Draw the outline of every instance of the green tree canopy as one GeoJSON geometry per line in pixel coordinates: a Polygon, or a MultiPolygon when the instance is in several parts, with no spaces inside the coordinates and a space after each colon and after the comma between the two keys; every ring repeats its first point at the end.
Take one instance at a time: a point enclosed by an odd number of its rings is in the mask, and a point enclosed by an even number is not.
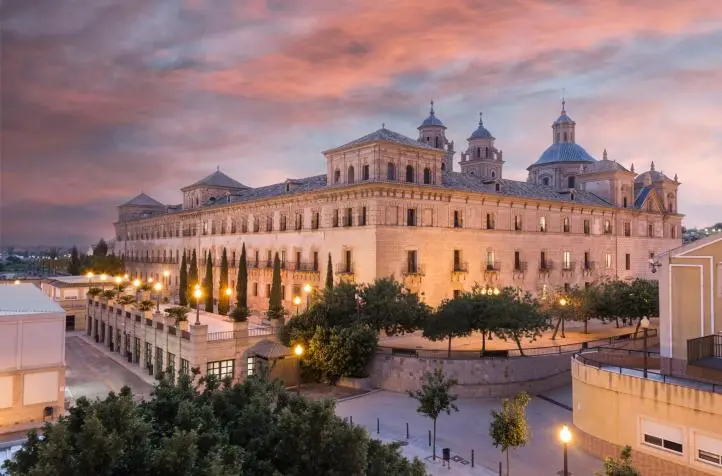
{"type": "Polygon", "coordinates": [[[329,251],[328,258],[327,269],[325,283],[325,287],[327,290],[333,288],[334,284],[333,271],[331,254],[329,251]]]}
{"type": "Polygon", "coordinates": [[[243,243],[238,268],[238,273],[236,285],[236,307],[247,309],[248,307],[247,296],[248,280],[247,259],[245,243],[243,243]]]}
{"type": "Polygon", "coordinates": [[[210,249],[206,256],[206,265],[205,276],[202,283],[203,295],[205,302],[205,311],[212,313],[214,312],[214,297],[213,274],[213,258],[210,249]]]}
{"type": "Polygon", "coordinates": [[[267,314],[269,319],[282,319],[285,315],[285,311],[282,305],[282,301],[281,262],[278,253],[276,252],[274,257],[273,266],[271,290],[269,298],[269,305],[267,314]]]}
{"type": "Polygon", "coordinates": [[[606,457],[604,462],[603,471],[595,473],[595,476],[641,476],[640,472],[632,466],[632,447],[628,445],[622,449],[619,459],[611,457],[606,457]]]}
{"type": "Polygon", "coordinates": [[[185,248],[182,255],[179,273],[179,282],[178,280],[179,288],[179,302],[181,306],[188,306],[188,269],[186,253],[185,248]]]}
{"type": "Polygon", "coordinates": [[[507,476],[509,475],[509,448],[515,448],[526,445],[529,441],[530,435],[529,427],[526,418],[525,410],[530,401],[530,397],[526,392],[521,392],[512,399],[505,399],[501,411],[491,409],[491,419],[489,433],[492,439],[493,445],[501,449],[502,453],[506,454],[507,463],[506,468],[507,476]]]}
{"type": "Polygon", "coordinates": [[[197,385],[186,375],[180,375],[177,385],[164,379],[155,388],[149,401],[136,403],[127,387],[103,400],[89,401],[81,396],[70,411],[57,422],[45,424],[42,440],[33,431],[24,446],[5,467],[10,475],[102,475],[131,474],[135,476],[149,476],[161,474],[184,476],[248,475],[291,476],[315,475],[422,476],[426,474],[423,463],[417,460],[411,462],[401,456],[397,446],[372,442],[364,428],[347,424],[334,414],[334,405],[331,401],[315,402],[287,393],[276,383],[269,383],[253,375],[240,384],[220,383],[213,375],[201,379],[197,385]]]}
{"type": "Polygon", "coordinates": [[[495,331],[498,336],[504,339],[511,339],[517,344],[520,354],[524,355],[521,343],[522,339],[526,339],[530,342],[535,341],[548,327],[548,318],[541,309],[538,303],[529,293],[525,293],[518,289],[505,287],[495,299],[495,309],[498,320],[495,331]]]}
{"type": "Polygon", "coordinates": [[[389,335],[413,332],[422,328],[431,315],[431,309],[425,303],[421,302],[418,295],[410,292],[397,281],[391,278],[381,278],[361,288],[359,294],[361,298],[362,310],[361,308],[362,319],[372,328],[379,332],[383,330],[389,335]]]}
{"type": "Polygon", "coordinates": [[[229,265],[226,248],[224,246],[222,253],[220,270],[219,283],[218,313],[222,315],[227,315],[230,307],[230,299],[226,292],[228,288],[228,275],[229,265]]]}
{"type": "Polygon", "coordinates": [[[200,284],[198,263],[196,251],[194,248],[191,255],[190,266],[188,270],[188,297],[192,296],[195,285],[200,284]]]}
{"type": "Polygon", "coordinates": [[[444,300],[436,311],[426,322],[423,333],[423,336],[433,341],[448,339],[448,355],[450,358],[451,350],[452,338],[469,336],[473,331],[473,323],[475,316],[474,302],[467,293],[457,298],[444,300]]]}

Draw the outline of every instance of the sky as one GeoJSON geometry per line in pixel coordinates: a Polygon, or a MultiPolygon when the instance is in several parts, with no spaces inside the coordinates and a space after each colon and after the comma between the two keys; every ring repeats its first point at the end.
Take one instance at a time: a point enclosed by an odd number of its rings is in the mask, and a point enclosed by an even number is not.
{"type": "Polygon", "coordinates": [[[598,159],[606,147],[609,158],[642,173],[653,160],[657,170],[680,178],[679,209],[688,228],[722,222],[722,24],[720,0],[457,0],[450,2],[411,0],[8,0],[3,4],[0,52],[1,82],[0,245],[24,246],[41,244],[86,246],[102,237],[112,238],[118,206],[142,191],[169,205],[182,202],[179,189],[219,169],[247,186],[258,186],[325,172],[322,151],[345,143],[382,126],[415,138],[432,101],[458,151],[463,149],[483,110],[485,123],[505,155],[504,177],[525,180],[526,170],[552,141],[551,124],[559,114],[562,94],[566,97],[567,112],[577,123],[576,141],[598,159]]]}

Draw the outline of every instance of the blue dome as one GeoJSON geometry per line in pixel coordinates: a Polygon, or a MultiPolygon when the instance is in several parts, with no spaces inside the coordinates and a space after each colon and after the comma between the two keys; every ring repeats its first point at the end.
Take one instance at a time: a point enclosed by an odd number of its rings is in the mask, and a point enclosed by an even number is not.
{"type": "Polygon", "coordinates": [[[420,127],[432,126],[436,126],[445,127],[441,120],[436,117],[433,112],[422,122],[422,123],[420,127]]]}
{"type": "Polygon", "coordinates": [[[494,139],[490,132],[484,127],[482,117],[482,113],[480,113],[480,117],[478,127],[471,135],[467,140],[478,139],[494,139]]]}
{"type": "Polygon", "coordinates": [[[539,165],[560,162],[597,162],[584,148],[577,144],[569,142],[561,142],[553,144],[546,149],[534,165],[539,165]]]}
{"type": "Polygon", "coordinates": [[[564,111],[554,123],[555,124],[568,123],[572,123],[574,122],[564,111]]]}

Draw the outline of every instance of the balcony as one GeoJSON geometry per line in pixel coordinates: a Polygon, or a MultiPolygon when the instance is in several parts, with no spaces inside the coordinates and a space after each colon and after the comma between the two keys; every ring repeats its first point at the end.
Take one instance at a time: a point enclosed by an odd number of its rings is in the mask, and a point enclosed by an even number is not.
{"type": "Polygon", "coordinates": [[[563,261],[561,270],[563,274],[568,275],[573,274],[576,268],[576,263],[574,262],[564,262],[563,261]]]}
{"type": "Polygon", "coordinates": [[[407,263],[407,267],[402,273],[403,277],[424,276],[425,274],[425,268],[423,265],[416,263],[407,263]]]}
{"type": "Polygon", "coordinates": [[[515,261],[513,270],[514,274],[523,274],[527,271],[528,267],[527,262],[523,261],[515,261]]]}
{"type": "Polygon", "coordinates": [[[494,262],[490,262],[482,263],[481,267],[482,269],[485,273],[496,273],[500,272],[501,268],[500,261],[492,261],[494,262]]]}
{"type": "Polygon", "coordinates": [[[586,260],[583,264],[583,269],[582,267],[583,273],[586,277],[587,276],[591,275],[594,271],[595,267],[595,262],[586,260]]]}
{"type": "Polygon", "coordinates": [[[336,264],[336,274],[341,275],[353,275],[354,273],[353,267],[353,263],[340,263],[336,264]]]}
{"type": "Polygon", "coordinates": [[[466,262],[458,262],[458,261],[453,263],[452,273],[468,273],[468,263],[466,262]]]}
{"type": "Polygon", "coordinates": [[[549,274],[553,269],[553,261],[549,260],[541,260],[539,266],[539,273],[542,274],[549,274]]]}
{"type": "Polygon", "coordinates": [[[286,265],[286,269],[295,272],[309,272],[318,273],[319,271],[318,267],[318,263],[310,262],[288,262],[286,265]]]}
{"type": "Polygon", "coordinates": [[[688,340],[687,343],[687,375],[706,380],[722,382],[722,333],[715,335],[710,335],[688,340]]]}

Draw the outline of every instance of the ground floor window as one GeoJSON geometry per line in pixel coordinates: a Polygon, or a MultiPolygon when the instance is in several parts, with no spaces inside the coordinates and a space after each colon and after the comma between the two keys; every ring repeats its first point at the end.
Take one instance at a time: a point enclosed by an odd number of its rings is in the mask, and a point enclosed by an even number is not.
{"type": "Polygon", "coordinates": [[[168,352],[167,355],[167,376],[170,381],[174,381],[175,377],[175,355],[172,353],[168,352]]]}
{"type": "Polygon", "coordinates": [[[190,372],[189,361],[185,359],[181,359],[180,374],[185,375],[189,375],[190,372]]]}
{"type": "Polygon", "coordinates": [[[224,361],[208,362],[207,367],[207,373],[215,375],[220,379],[227,377],[233,377],[234,371],[234,360],[222,360],[224,361]]]}

